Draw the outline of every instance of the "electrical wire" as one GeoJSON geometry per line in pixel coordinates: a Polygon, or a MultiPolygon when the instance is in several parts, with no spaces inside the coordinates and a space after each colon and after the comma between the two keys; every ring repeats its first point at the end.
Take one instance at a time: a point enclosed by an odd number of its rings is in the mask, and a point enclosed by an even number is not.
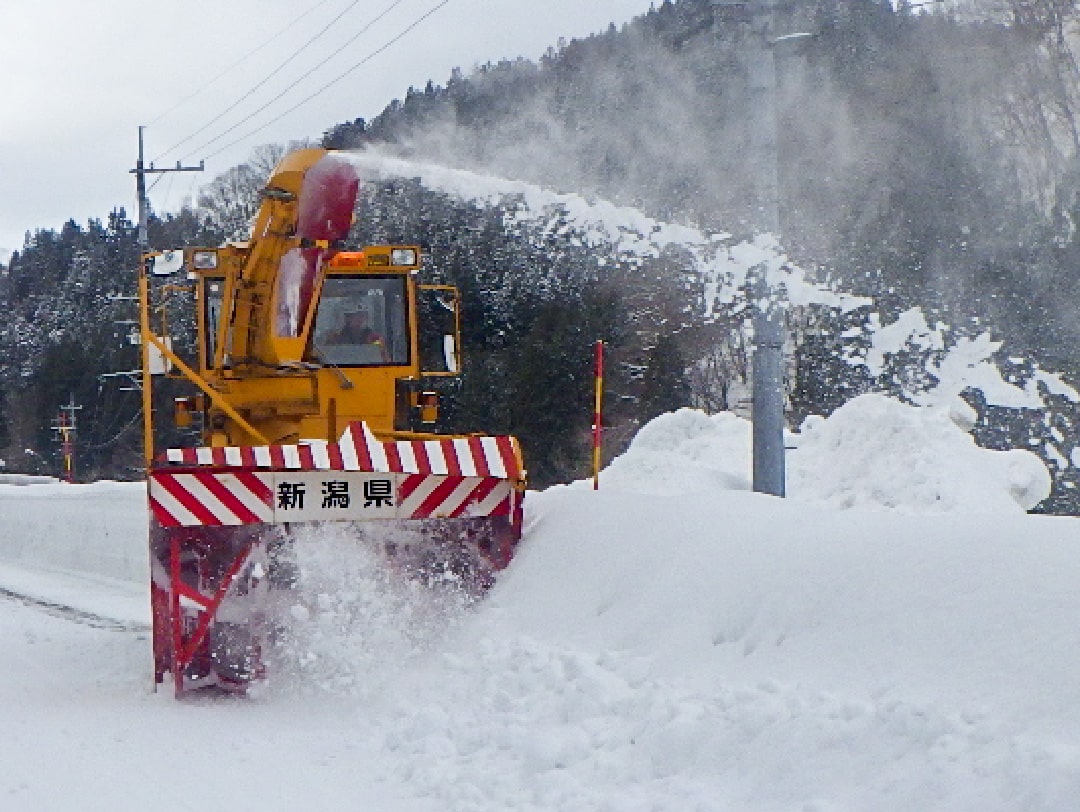
{"type": "Polygon", "coordinates": [[[169,199],[175,178],[175,173],[169,173],[169,182],[165,190],[163,199],[160,205],[161,210],[163,211],[167,208],[169,199]]]}
{"type": "MultiPolygon", "coordinates": [[[[219,134],[187,153],[181,160],[199,153],[204,149],[219,141],[283,98],[291,90],[313,73],[325,65],[343,51],[405,0],[395,0],[393,2],[355,34],[332,53],[299,77],[270,100],[219,134]]],[[[437,6],[411,25],[390,43],[391,44],[421,22],[438,8],[437,6]]],[[[253,132],[257,132],[277,120],[276,117],[253,132]]],[[[215,155],[237,142],[231,143],[210,155],[215,155]]],[[[450,0],[445,0],[440,5],[444,5],[450,0]]],[[[319,90],[314,96],[323,91],[319,90]]]]}
{"type": "MultiPolygon", "coordinates": [[[[442,0],[410,24],[398,34],[313,93],[275,117],[265,122],[253,130],[221,147],[204,157],[208,159],[215,156],[252,136],[291,113],[321,94],[375,57],[382,53],[399,41],[444,6],[448,4],[451,0],[442,0]]],[[[223,137],[244,122],[242,121],[236,125],[202,146],[208,146],[223,137]]],[[[243,121],[251,119],[254,113],[243,121]]]]}
{"type": "Polygon", "coordinates": [[[288,65],[305,50],[330,30],[341,18],[358,4],[361,0],[352,0],[349,4],[326,24],[322,29],[311,37],[291,54],[280,64],[233,103],[228,106],[207,123],[161,153],[152,163],[158,161],[163,156],[172,152],[194,138],[231,112],[240,104],[246,100],[288,65]]]}
{"type": "Polygon", "coordinates": [[[192,173],[187,192],[181,203],[181,210],[186,205],[184,201],[189,201],[193,205],[195,201],[194,189],[196,182],[196,177],[192,173]]]}
{"type": "MultiPolygon", "coordinates": [[[[173,172],[160,172],[154,179],[146,189],[147,196],[165,176],[169,174],[169,183],[165,192],[165,202],[161,206],[162,211],[167,205],[167,201],[170,194],[175,176],[173,172]]],[[[194,187],[196,179],[193,174],[188,191],[189,198],[194,187]]]]}
{"type": "Polygon", "coordinates": [[[93,444],[88,444],[80,446],[79,450],[83,452],[92,451],[97,451],[111,446],[115,443],[127,432],[131,429],[142,416],[141,410],[137,410],[135,414],[130,421],[126,424],[112,437],[104,442],[93,444]]]}
{"type": "Polygon", "coordinates": [[[330,0],[320,0],[291,20],[287,25],[218,73],[218,74],[150,121],[147,126],[152,126],[179,108],[217,82],[235,68],[270,44],[285,33],[293,29],[299,21],[310,15],[320,7],[326,4],[330,0]]]}

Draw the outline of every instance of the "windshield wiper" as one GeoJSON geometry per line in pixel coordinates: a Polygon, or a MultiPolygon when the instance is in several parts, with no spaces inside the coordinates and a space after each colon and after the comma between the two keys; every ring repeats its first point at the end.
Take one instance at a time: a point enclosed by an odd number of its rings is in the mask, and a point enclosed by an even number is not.
{"type": "Polygon", "coordinates": [[[331,369],[337,378],[341,389],[348,390],[353,388],[354,384],[337,365],[328,360],[324,351],[312,340],[312,350],[315,357],[323,366],[331,369]]]}

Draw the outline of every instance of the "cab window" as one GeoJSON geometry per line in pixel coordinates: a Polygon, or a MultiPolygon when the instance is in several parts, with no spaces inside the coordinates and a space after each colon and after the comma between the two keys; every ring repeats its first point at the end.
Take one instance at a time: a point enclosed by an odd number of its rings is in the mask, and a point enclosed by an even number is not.
{"type": "Polygon", "coordinates": [[[409,363],[405,278],[401,276],[387,277],[361,276],[330,276],[324,282],[313,329],[312,352],[315,361],[340,366],[401,365],[409,363]]]}
{"type": "MultiPolygon", "coordinates": [[[[205,365],[208,369],[213,366],[217,337],[222,313],[225,282],[224,278],[214,277],[205,277],[203,281],[204,331],[204,353],[205,365]]],[[[228,354],[224,361],[228,366],[228,354]]]]}

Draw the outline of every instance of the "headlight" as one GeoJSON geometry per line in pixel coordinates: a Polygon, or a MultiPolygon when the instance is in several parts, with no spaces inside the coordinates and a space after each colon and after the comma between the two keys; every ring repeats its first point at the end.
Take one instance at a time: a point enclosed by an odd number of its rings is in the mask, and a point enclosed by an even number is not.
{"type": "Polygon", "coordinates": [[[201,270],[212,270],[217,268],[218,264],[217,251],[201,250],[194,252],[192,261],[194,269],[201,270]]]}
{"type": "Polygon", "coordinates": [[[398,248],[391,251],[391,264],[397,266],[409,266],[417,264],[417,253],[415,249],[409,248],[398,248]]]}

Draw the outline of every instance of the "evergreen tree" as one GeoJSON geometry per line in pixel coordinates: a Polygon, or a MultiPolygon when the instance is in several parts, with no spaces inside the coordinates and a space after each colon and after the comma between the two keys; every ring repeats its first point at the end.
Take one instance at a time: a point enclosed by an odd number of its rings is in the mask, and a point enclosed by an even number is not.
{"type": "Polygon", "coordinates": [[[655,345],[648,353],[643,374],[640,414],[643,423],[663,413],[673,411],[690,404],[690,388],[686,370],[687,365],[682,355],[677,337],[672,334],[664,334],[658,337],[655,345]]]}

